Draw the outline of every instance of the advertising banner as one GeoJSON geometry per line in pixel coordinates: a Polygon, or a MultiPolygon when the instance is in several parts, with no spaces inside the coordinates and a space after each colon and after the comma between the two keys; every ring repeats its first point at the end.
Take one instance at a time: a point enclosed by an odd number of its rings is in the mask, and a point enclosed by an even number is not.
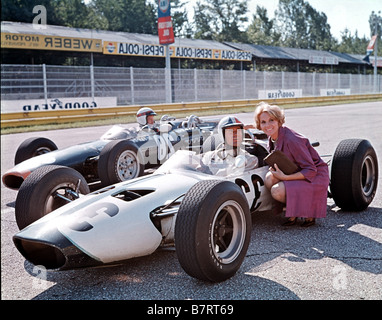
{"type": "Polygon", "coordinates": [[[170,46],[170,52],[171,58],[185,58],[200,59],[223,60],[232,60],[247,61],[251,61],[253,55],[248,51],[231,50],[213,49],[201,48],[191,47],[184,47],[170,46]]]}
{"type": "Polygon", "coordinates": [[[374,47],[377,37],[377,35],[376,35],[372,36],[372,37],[367,47],[367,53],[371,53],[374,49],[374,47]]]}
{"type": "Polygon", "coordinates": [[[166,44],[170,44],[174,43],[174,36],[171,15],[170,10],[171,12],[170,0],[158,0],[158,27],[159,43],[164,45],[166,44]]]}
{"type": "Polygon", "coordinates": [[[258,93],[258,98],[261,99],[271,99],[292,98],[298,98],[302,97],[302,89],[280,89],[276,90],[259,90],[258,93]]]}
{"type": "Polygon", "coordinates": [[[55,36],[34,34],[5,33],[1,32],[1,48],[25,49],[48,50],[72,51],[91,52],[102,52],[102,39],[79,38],[55,36]]]}
{"type": "MultiPolygon", "coordinates": [[[[209,59],[212,60],[226,60],[251,61],[252,54],[248,51],[213,49],[192,47],[187,47],[169,46],[171,58],[209,59]]],[[[126,55],[135,56],[158,57],[165,57],[165,49],[163,45],[118,42],[108,41],[104,41],[103,53],[109,55],[126,55]]]]}
{"type": "Polygon", "coordinates": [[[320,89],[320,95],[323,96],[337,96],[350,95],[351,93],[351,89],[349,88],[341,89],[335,88],[331,88],[329,89],[320,89]]]}
{"type": "Polygon", "coordinates": [[[309,63],[312,64],[317,64],[334,65],[338,65],[339,63],[338,58],[334,57],[316,56],[310,56],[309,59],[309,63]]]}
{"type": "Polygon", "coordinates": [[[104,44],[103,53],[105,54],[120,55],[141,56],[161,57],[165,57],[165,53],[164,46],[160,45],[150,44],[130,43],[118,42],[109,41],[105,41],[104,44]]]}
{"type": "Polygon", "coordinates": [[[74,98],[65,98],[47,99],[47,102],[43,99],[14,100],[1,100],[1,114],[8,113],[31,112],[38,111],[61,111],[79,109],[95,109],[111,107],[117,107],[117,97],[95,97],[93,101],[92,97],[84,98],[72,97],[74,98]]]}

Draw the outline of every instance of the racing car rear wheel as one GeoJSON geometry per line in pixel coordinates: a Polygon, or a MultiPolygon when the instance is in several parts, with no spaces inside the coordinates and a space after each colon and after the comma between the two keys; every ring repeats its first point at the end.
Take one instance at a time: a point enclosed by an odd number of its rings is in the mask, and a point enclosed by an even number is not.
{"type": "Polygon", "coordinates": [[[14,161],[15,165],[16,165],[28,159],[36,156],[53,151],[58,149],[55,143],[47,138],[39,137],[33,137],[27,139],[21,143],[16,152],[14,161]]]}
{"type": "Polygon", "coordinates": [[[133,142],[126,140],[115,140],[117,141],[112,141],[105,146],[101,151],[98,163],[98,171],[99,177],[103,186],[109,185],[135,178],[142,175],[144,171],[144,166],[142,157],[138,148],[133,142]]]}
{"type": "Polygon", "coordinates": [[[78,198],[78,193],[85,194],[90,192],[89,188],[85,179],[79,172],[69,167],[53,165],[47,165],[36,169],[25,179],[18,192],[15,208],[16,221],[20,230],[52,211],[78,198]]]}
{"type": "Polygon", "coordinates": [[[378,181],[378,163],[376,153],[369,141],[360,139],[348,139],[340,142],[335,151],[332,161],[330,189],[335,202],[342,210],[359,211],[366,209],[373,199],[375,195],[378,181]]]}
{"type": "Polygon", "coordinates": [[[201,280],[216,282],[223,281],[233,276],[240,267],[249,245],[251,232],[251,219],[247,201],[241,189],[234,183],[227,181],[210,180],[208,181],[201,181],[192,187],[185,196],[181,204],[177,215],[175,227],[175,244],[177,256],[182,267],[189,275],[201,280]]]}

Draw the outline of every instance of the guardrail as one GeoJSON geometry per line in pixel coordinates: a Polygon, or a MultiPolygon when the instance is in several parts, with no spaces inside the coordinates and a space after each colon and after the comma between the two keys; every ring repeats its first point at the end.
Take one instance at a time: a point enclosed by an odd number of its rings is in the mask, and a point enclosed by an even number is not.
{"type": "MultiPolygon", "coordinates": [[[[115,118],[121,116],[135,115],[138,110],[143,105],[129,105],[116,107],[95,109],[97,108],[47,111],[40,111],[13,113],[7,113],[1,114],[1,128],[29,126],[43,124],[65,123],[69,122],[98,120],[111,118],[115,118]]],[[[144,105],[150,107],[158,113],[165,114],[165,113],[188,112],[195,112],[214,109],[214,110],[235,109],[251,107],[255,107],[260,102],[265,100],[260,99],[242,100],[218,101],[181,103],[163,104],[144,105]]],[[[291,98],[275,99],[267,99],[266,101],[272,104],[285,105],[299,103],[311,103],[334,102],[349,100],[359,100],[382,99],[382,94],[369,94],[363,95],[317,97],[291,98]]]]}

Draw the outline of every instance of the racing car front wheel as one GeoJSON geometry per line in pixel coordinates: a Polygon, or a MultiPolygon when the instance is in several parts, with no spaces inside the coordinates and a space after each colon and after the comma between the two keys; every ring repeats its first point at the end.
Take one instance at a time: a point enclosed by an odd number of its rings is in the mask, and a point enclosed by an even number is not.
{"type": "Polygon", "coordinates": [[[37,168],[29,175],[22,184],[17,195],[15,209],[16,221],[20,230],[52,211],[78,198],[78,194],[86,194],[90,192],[88,185],[84,177],[77,171],[69,167],[53,165],[48,165],[37,168]]]}
{"type": "Polygon", "coordinates": [[[41,137],[33,137],[27,139],[21,143],[16,152],[14,161],[15,165],[16,165],[30,158],[46,153],[53,151],[58,149],[55,143],[49,139],[41,137]]]}
{"type": "Polygon", "coordinates": [[[141,176],[144,171],[144,164],[138,148],[133,142],[126,140],[116,140],[108,143],[101,151],[98,163],[98,174],[103,186],[109,185],[135,178],[141,176]]]}
{"type": "Polygon", "coordinates": [[[235,184],[228,181],[206,180],[199,182],[188,191],[181,204],[177,215],[175,227],[175,246],[178,259],[183,269],[191,276],[201,280],[215,282],[223,281],[233,276],[240,267],[248,248],[251,232],[251,219],[247,201],[241,189],[235,184]]]}
{"type": "Polygon", "coordinates": [[[356,139],[348,139],[340,142],[335,151],[332,161],[330,189],[335,202],[342,210],[359,211],[366,209],[372,201],[375,195],[378,181],[378,163],[376,153],[374,149],[368,140],[356,139]]]}

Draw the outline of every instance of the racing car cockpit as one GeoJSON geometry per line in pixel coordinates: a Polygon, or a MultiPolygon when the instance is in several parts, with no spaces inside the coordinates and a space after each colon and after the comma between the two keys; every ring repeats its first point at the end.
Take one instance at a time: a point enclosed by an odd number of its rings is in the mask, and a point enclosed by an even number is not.
{"type": "Polygon", "coordinates": [[[100,139],[103,140],[111,140],[128,139],[132,139],[136,137],[138,133],[138,129],[136,127],[130,128],[125,128],[119,125],[113,125],[107,132],[102,135],[100,139]]]}
{"type": "MultiPolygon", "coordinates": [[[[240,154],[235,157],[227,157],[222,149],[218,149],[215,151],[211,151],[206,153],[198,154],[196,152],[185,150],[179,150],[165,162],[162,166],[157,169],[156,173],[163,173],[167,174],[181,171],[185,175],[188,171],[195,175],[195,172],[207,175],[226,177],[240,174],[246,171],[252,170],[258,167],[258,162],[256,157],[252,157],[252,161],[249,161],[244,154],[240,154]]],[[[207,180],[209,177],[205,176],[207,180]]]]}

